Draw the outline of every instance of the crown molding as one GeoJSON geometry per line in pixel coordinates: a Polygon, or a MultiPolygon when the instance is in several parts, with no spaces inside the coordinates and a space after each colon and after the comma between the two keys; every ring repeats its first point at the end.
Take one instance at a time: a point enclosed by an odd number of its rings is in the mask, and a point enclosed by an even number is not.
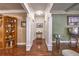
{"type": "Polygon", "coordinates": [[[0,13],[25,13],[25,11],[23,10],[0,10],[0,13]]]}
{"type": "Polygon", "coordinates": [[[54,10],[50,13],[55,14],[79,14],[79,11],[67,11],[69,12],[63,11],[54,10]]]}

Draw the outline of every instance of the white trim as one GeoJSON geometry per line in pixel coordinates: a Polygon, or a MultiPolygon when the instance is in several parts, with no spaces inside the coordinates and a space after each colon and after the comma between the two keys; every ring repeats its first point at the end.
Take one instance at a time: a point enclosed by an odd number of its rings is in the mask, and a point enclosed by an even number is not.
{"type": "Polygon", "coordinates": [[[21,3],[21,4],[24,9],[27,14],[28,12],[28,11],[24,3],[21,3]]]}
{"type": "Polygon", "coordinates": [[[48,45],[48,51],[52,51],[52,46],[50,45],[48,45]]]}
{"type": "Polygon", "coordinates": [[[33,9],[27,4],[29,3],[23,3],[22,5],[26,12],[26,9],[30,15],[33,11],[33,9]]]}
{"type": "Polygon", "coordinates": [[[25,13],[25,11],[23,10],[0,10],[0,13],[25,13]]]}
{"type": "Polygon", "coordinates": [[[26,43],[17,43],[17,45],[26,45],[26,43]]]}
{"type": "Polygon", "coordinates": [[[46,10],[44,11],[49,13],[53,5],[53,3],[49,3],[51,4],[48,4],[46,9],[44,9],[46,10]]]}
{"type": "Polygon", "coordinates": [[[54,10],[50,12],[53,14],[79,14],[79,11],[67,11],[69,12],[63,11],[54,10]]]}
{"type": "Polygon", "coordinates": [[[52,46],[48,46],[48,51],[52,51],[52,46]]]}
{"type": "Polygon", "coordinates": [[[31,47],[31,45],[27,45],[26,47],[26,51],[30,51],[31,47]]]}
{"type": "MultiPolygon", "coordinates": [[[[60,41],[60,43],[69,43],[71,41],[60,41]]],[[[52,43],[55,43],[57,41],[52,41],[52,43]]]]}

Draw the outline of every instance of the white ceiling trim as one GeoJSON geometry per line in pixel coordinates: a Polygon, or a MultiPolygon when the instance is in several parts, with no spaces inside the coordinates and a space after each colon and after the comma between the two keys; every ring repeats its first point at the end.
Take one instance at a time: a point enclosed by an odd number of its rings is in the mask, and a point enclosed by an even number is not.
{"type": "Polygon", "coordinates": [[[63,11],[58,11],[54,10],[50,13],[55,14],[79,14],[79,11],[71,11],[67,12],[63,11]]]}
{"type": "Polygon", "coordinates": [[[0,10],[0,13],[25,13],[25,11],[23,10],[0,10]]]}
{"type": "Polygon", "coordinates": [[[25,3],[23,4],[25,11],[28,11],[28,13],[33,13],[32,7],[31,9],[28,4],[29,3],[25,3]]]}
{"type": "Polygon", "coordinates": [[[21,3],[21,4],[24,9],[26,13],[28,13],[27,9],[24,3],[21,3]]]}
{"type": "Polygon", "coordinates": [[[50,11],[53,6],[53,3],[52,3],[48,4],[48,5],[45,11],[47,12],[51,12],[50,11]]]}
{"type": "Polygon", "coordinates": [[[73,3],[72,5],[65,10],[67,12],[77,5],[79,4],[77,3],[73,3]]]}
{"type": "Polygon", "coordinates": [[[22,5],[25,11],[30,18],[34,19],[34,15],[33,10],[29,7],[28,3],[23,3],[22,5]]]}

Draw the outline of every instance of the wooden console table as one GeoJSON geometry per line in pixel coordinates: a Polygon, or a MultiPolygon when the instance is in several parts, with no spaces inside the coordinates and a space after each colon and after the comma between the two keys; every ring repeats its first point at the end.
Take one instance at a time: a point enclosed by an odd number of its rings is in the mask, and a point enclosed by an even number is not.
{"type": "Polygon", "coordinates": [[[42,37],[42,32],[36,32],[36,38],[41,39],[42,37]]]}

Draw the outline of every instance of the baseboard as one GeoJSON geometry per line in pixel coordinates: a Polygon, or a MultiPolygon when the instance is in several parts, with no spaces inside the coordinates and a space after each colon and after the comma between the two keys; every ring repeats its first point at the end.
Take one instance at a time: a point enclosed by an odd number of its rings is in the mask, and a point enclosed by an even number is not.
{"type": "MultiPolygon", "coordinates": [[[[60,43],[69,43],[71,41],[60,41],[60,43]]],[[[17,45],[26,45],[26,43],[17,43],[17,45]]],[[[51,42],[54,43],[56,43],[56,41],[51,42]]]]}
{"type": "Polygon", "coordinates": [[[30,51],[31,47],[31,45],[27,46],[26,47],[26,51],[30,51]]]}
{"type": "Polygon", "coordinates": [[[52,51],[52,46],[48,45],[47,48],[48,46],[48,51],[52,51]]]}
{"type": "Polygon", "coordinates": [[[17,43],[17,45],[26,45],[26,43],[17,43]]]}
{"type": "MultiPolygon", "coordinates": [[[[60,43],[69,43],[71,41],[60,41],[60,43]]],[[[54,43],[56,43],[56,41],[51,42],[54,43]]]]}

